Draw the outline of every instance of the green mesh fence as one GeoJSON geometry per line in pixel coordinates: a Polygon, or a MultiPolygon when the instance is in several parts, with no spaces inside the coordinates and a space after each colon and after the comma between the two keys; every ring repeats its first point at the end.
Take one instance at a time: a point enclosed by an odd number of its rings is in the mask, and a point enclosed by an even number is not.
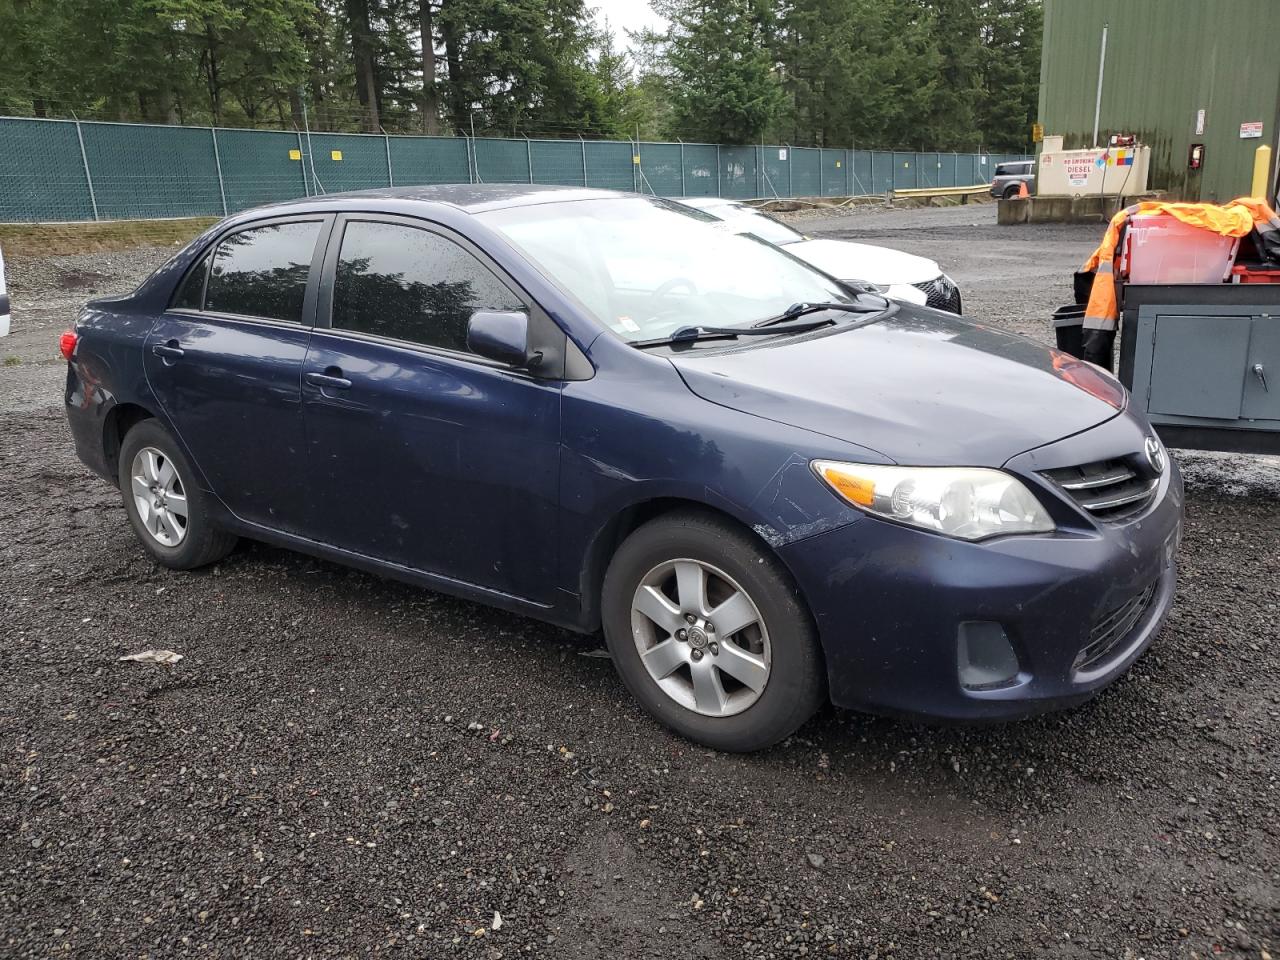
{"type": "Polygon", "coordinates": [[[270,131],[230,130],[215,130],[228,211],[232,212],[266,203],[287,200],[307,195],[313,191],[303,158],[304,142],[296,134],[270,131]]]}
{"type": "Polygon", "coordinates": [[[822,196],[821,175],[821,150],[809,148],[791,148],[788,153],[790,172],[791,193],[795,196],[822,196]]]}
{"type": "Polygon", "coordinates": [[[474,141],[475,169],[479,182],[494,183],[531,182],[530,167],[531,141],[523,139],[478,139],[474,141]]]}
{"type": "Polygon", "coordinates": [[[939,185],[945,187],[950,187],[958,185],[955,178],[956,170],[956,154],[939,154],[939,160],[938,164],[939,174],[939,185]]]}
{"type": "Polygon", "coordinates": [[[846,167],[847,152],[843,150],[829,149],[820,149],[821,196],[829,197],[850,195],[852,191],[851,178],[846,167]]]}
{"type": "Polygon", "coordinates": [[[388,172],[388,138],[373,135],[313,133],[308,137],[304,136],[304,143],[309,155],[308,172],[313,173],[319,192],[328,193],[390,186],[392,180],[388,172]]]}
{"type": "Polygon", "coordinates": [[[100,219],[128,219],[220,215],[222,210],[217,168],[213,157],[211,131],[207,129],[86,122],[80,125],[88,168],[92,172],[95,198],[100,219]]]}
{"type": "Polygon", "coordinates": [[[684,195],[692,197],[719,196],[720,188],[718,175],[719,163],[717,146],[704,144],[683,144],[684,195]]]}
{"type": "Polygon", "coordinates": [[[13,222],[79,220],[94,219],[94,212],[75,124],[70,122],[36,121],[0,119],[0,221],[13,222]]]}
{"type": "Polygon", "coordinates": [[[869,151],[852,151],[852,186],[854,195],[866,195],[875,193],[873,167],[873,153],[869,151]]]}
{"type": "Polygon", "coordinates": [[[761,193],[757,171],[757,148],[753,146],[721,146],[719,150],[720,164],[720,196],[738,199],[748,199],[759,197],[761,193]]]}
{"type": "Polygon", "coordinates": [[[792,195],[790,182],[790,149],[785,147],[768,146],[760,148],[763,185],[763,195],[767,197],[786,197],[792,195]]]}
{"type": "Polygon", "coordinates": [[[407,185],[482,182],[529,182],[644,192],[664,196],[721,196],[738,199],[864,195],[906,189],[988,184],[998,163],[1028,158],[1010,154],[953,154],[802,148],[774,145],[740,146],[612,141],[500,139],[291,132],[10,118],[0,118],[0,222],[130,219],[219,215],[271,202],[344,191],[407,185]]]}
{"type": "Polygon", "coordinates": [[[680,144],[652,143],[640,143],[636,149],[640,158],[637,172],[641,181],[641,189],[645,192],[660,196],[684,196],[682,153],[680,144]]]}
{"type": "Polygon", "coordinates": [[[396,185],[420,185],[473,182],[472,165],[469,142],[463,138],[394,136],[389,138],[392,178],[396,185]]]}
{"type": "Polygon", "coordinates": [[[586,153],[586,145],[584,141],[550,140],[534,140],[529,143],[534,183],[573,186],[586,186],[586,177],[584,164],[586,153]]]}
{"type": "Polygon", "coordinates": [[[633,144],[605,141],[596,141],[586,143],[587,167],[587,185],[593,188],[620,190],[632,190],[639,189],[638,173],[633,144]]]}

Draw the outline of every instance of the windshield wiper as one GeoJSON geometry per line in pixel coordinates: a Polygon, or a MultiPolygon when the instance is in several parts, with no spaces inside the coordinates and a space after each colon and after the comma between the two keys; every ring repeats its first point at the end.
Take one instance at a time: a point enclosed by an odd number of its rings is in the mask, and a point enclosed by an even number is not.
{"type": "Polygon", "coordinates": [[[759,325],[751,327],[726,327],[703,325],[686,326],[678,329],[666,337],[632,342],[631,346],[641,348],[656,346],[689,343],[711,339],[734,338],[741,336],[776,336],[788,333],[808,331],[835,322],[829,318],[825,319],[803,321],[795,323],[779,323],[763,330],[759,325]]]}
{"type": "Polygon", "coordinates": [[[833,302],[822,302],[820,303],[800,303],[794,304],[781,314],[754,324],[752,328],[774,327],[810,313],[828,310],[833,310],[857,313],[877,313],[884,309],[883,307],[870,308],[851,303],[833,302]]]}

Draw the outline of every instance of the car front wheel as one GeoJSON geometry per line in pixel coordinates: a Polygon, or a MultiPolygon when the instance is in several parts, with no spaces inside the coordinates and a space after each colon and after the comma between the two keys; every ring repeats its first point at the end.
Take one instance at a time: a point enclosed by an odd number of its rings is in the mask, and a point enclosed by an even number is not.
{"type": "Polygon", "coordinates": [[[813,623],[785,569],[757,540],[742,530],[709,514],[683,513],[660,517],[633,532],[616,552],[605,578],[602,601],[603,628],[612,659],[628,688],[652,716],[690,739],[718,749],[743,752],[766,748],[791,734],[817,711],[825,695],[823,666],[813,623]]]}
{"type": "Polygon", "coordinates": [[[156,420],[144,420],[130,429],[121,445],[118,480],[125,508],[134,531],[146,551],[160,564],[175,569],[191,569],[215,562],[228,554],[238,541],[236,537],[212,525],[206,496],[194,479],[194,471],[168,432],[156,420]]]}

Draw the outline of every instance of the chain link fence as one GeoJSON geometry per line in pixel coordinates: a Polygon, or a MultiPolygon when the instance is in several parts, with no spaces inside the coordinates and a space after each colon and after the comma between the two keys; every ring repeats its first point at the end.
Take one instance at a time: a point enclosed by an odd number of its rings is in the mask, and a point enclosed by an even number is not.
{"type": "Polygon", "coordinates": [[[439,183],[524,182],[635,191],[663,196],[747,199],[876,195],[892,190],[980,185],[990,181],[995,165],[1024,155],[942,153],[649,142],[442,137],[291,132],[0,117],[0,223],[218,216],[270,202],[366,188],[439,183]]]}

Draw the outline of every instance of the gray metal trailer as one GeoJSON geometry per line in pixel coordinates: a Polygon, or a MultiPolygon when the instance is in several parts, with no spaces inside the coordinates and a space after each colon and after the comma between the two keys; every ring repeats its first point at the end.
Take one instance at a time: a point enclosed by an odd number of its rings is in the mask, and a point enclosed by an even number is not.
{"type": "Polygon", "coordinates": [[[1280,284],[1124,284],[1122,292],[1119,375],[1167,445],[1181,448],[1280,454],[1280,284]]]}

